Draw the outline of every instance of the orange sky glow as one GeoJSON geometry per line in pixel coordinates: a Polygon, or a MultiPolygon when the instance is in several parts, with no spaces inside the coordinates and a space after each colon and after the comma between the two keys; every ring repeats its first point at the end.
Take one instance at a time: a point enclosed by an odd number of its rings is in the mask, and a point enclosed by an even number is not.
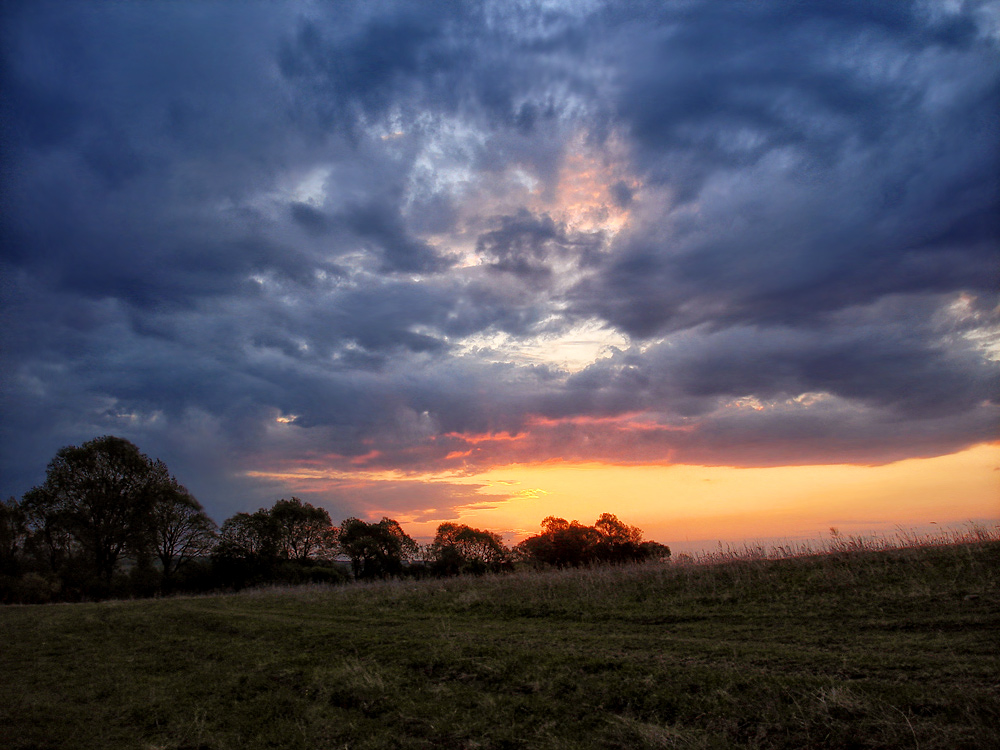
{"type": "Polygon", "coordinates": [[[881,466],[831,465],[746,468],[681,465],[623,465],[553,461],[500,466],[470,475],[443,473],[413,476],[389,472],[345,473],[289,467],[280,472],[256,472],[256,476],[281,482],[296,492],[317,502],[334,486],[362,496],[384,484],[465,486],[473,491],[464,504],[411,511],[369,505],[367,514],[373,519],[385,514],[397,518],[411,535],[421,540],[432,538],[439,522],[454,521],[502,532],[508,544],[537,532],[541,520],[549,514],[590,524],[604,511],[644,530],[646,537],[668,544],[677,551],[711,550],[717,543],[770,542],[823,539],[833,526],[845,534],[870,534],[892,536],[901,531],[925,533],[962,527],[970,522],[1000,522],[1000,444],[984,444],[946,456],[905,460],[881,466]]]}

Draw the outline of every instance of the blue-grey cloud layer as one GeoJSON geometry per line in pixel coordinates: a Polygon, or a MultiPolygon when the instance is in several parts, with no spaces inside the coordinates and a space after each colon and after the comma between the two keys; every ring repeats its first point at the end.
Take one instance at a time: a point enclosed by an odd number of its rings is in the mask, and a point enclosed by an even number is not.
{"type": "Polygon", "coordinates": [[[502,454],[464,450],[459,434],[536,432],[522,456],[761,465],[818,461],[878,462],[947,452],[996,437],[1000,135],[1000,11],[996,3],[963,3],[957,11],[936,3],[626,3],[530,7],[458,2],[427,4],[6,4],[2,27],[2,396],[0,402],[3,491],[18,494],[38,480],[57,447],[104,433],[124,434],[163,459],[220,514],[265,500],[283,488],[233,477],[275,461],[369,459],[368,465],[409,469],[503,460],[502,454]],[[630,176],[604,185],[607,211],[628,210],[629,222],[618,235],[576,226],[519,195],[510,175],[526,175],[539,201],[565,188],[565,164],[578,149],[615,155],[615,169],[630,176]],[[631,342],[576,373],[509,356],[483,342],[550,341],[588,320],[631,342]],[[582,426],[587,419],[645,415],[645,437],[582,426]]]}

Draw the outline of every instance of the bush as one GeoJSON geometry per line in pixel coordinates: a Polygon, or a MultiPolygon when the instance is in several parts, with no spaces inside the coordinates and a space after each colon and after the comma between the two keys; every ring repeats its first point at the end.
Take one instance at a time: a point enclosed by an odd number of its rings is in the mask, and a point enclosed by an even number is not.
{"type": "Polygon", "coordinates": [[[47,578],[38,573],[30,572],[14,580],[11,588],[12,602],[23,604],[43,604],[51,602],[60,592],[60,586],[58,580],[47,578]]]}

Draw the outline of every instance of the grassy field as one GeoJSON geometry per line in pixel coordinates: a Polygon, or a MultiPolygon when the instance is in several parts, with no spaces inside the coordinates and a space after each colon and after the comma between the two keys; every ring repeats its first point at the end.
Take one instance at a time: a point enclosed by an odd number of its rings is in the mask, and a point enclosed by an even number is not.
{"type": "Polygon", "coordinates": [[[891,550],[843,549],[836,553],[772,561],[734,554],[714,562],[512,574],[507,576],[245,592],[235,595],[70,605],[11,606],[0,609],[0,746],[8,748],[681,748],[775,747],[1000,748],[1000,541],[891,550]]]}

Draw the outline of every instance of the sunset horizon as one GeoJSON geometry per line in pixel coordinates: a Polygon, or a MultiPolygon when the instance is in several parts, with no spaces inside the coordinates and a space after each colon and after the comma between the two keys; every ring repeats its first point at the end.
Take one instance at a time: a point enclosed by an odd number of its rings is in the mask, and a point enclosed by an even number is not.
{"type": "Polygon", "coordinates": [[[757,467],[582,463],[554,459],[538,464],[509,464],[471,473],[404,474],[393,472],[338,472],[313,469],[247,472],[254,478],[282,484],[283,494],[326,506],[329,497],[349,493],[361,503],[363,520],[395,517],[418,541],[429,542],[440,523],[456,522],[501,533],[510,546],[537,532],[544,517],[555,516],[590,524],[602,512],[611,512],[643,530],[645,537],[666,544],[678,552],[714,551],[720,545],[759,544],[772,549],[791,543],[810,543],[818,550],[830,541],[830,531],[903,544],[906,538],[932,538],[967,532],[976,525],[996,526],[997,498],[1000,494],[1000,446],[991,442],[946,456],[906,459],[877,466],[846,464],[757,467]],[[403,510],[383,496],[418,492],[427,485],[444,485],[467,501],[447,511],[432,507],[403,510]]]}
{"type": "Polygon", "coordinates": [[[217,523],[294,496],[326,510],[331,518],[394,519],[423,542],[445,521],[496,531],[511,545],[534,533],[547,515],[588,523],[608,511],[679,553],[728,544],[827,539],[833,526],[846,534],[928,533],[1000,522],[1000,14],[992,2],[858,4],[533,2],[331,3],[303,2],[246,4],[10,3],[2,7],[2,245],[0,249],[0,493],[18,499],[43,482],[56,451],[106,435],[120,436],[163,463],[217,523]]]}

